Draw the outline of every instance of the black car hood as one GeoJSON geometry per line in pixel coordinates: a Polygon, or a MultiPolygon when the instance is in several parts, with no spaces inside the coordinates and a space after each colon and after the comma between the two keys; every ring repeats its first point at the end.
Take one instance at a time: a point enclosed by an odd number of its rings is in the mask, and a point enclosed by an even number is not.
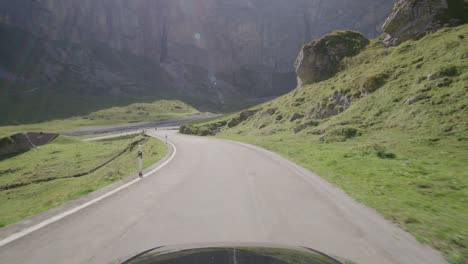
{"type": "Polygon", "coordinates": [[[124,262],[124,264],[220,264],[340,264],[341,262],[329,256],[314,250],[304,247],[294,247],[265,244],[231,244],[219,243],[217,244],[205,244],[158,247],[144,252],[124,262]]]}

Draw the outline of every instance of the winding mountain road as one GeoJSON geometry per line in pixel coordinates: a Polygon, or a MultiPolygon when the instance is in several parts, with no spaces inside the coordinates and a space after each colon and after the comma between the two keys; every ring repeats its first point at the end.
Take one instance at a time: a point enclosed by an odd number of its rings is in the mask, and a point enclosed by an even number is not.
{"type": "Polygon", "coordinates": [[[0,247],[0,263],[35,263],[118,263],[142,251],[160,245],[214,242],[263,242],[307,246],[335,256],[340,256],[364,264],[418,264],[445,263],[440,254],[431,248],[417,242],[412,236],[385,220],[372,210],[356,202],[340,190],[308,171],[270,152],[244,144],[221,140],[180,135],[173,131],[158,130],[159,137],[167,135],[177,148],[177,154],[169,163],[157,172],[109,197],[27,235],[0,247]]]}

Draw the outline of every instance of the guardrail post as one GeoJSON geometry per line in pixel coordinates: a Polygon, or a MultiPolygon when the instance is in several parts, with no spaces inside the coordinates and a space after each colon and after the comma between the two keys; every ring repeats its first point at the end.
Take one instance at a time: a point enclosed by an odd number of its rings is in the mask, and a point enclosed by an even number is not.
{"type": "Polygon", "coordinates": [[[142,146],[140,143],[138,146],[138,163],[139,177],[143,177],[142,168],[143,165],[142,162],[143,157],[142,146]]]}

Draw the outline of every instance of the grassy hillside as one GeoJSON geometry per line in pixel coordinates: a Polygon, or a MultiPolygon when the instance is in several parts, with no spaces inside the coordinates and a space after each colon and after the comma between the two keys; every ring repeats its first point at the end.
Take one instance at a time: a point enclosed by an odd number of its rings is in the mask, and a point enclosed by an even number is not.
{"type": "Polygon", "coordinates": [[[53,132],[62,132],[78,130],[84,127],[117,124],[126,124],[139,122],[165,120],[184,117],[197,113],[197,110],[186,104],[179,101],[162,100],[151,103],[139,103],[121,107],[115,107],[95,112],[85,116],[72,118],[61,120],[56,120],[43,123],[27,125],[7,126],[0,126],[0,137],[6,136],[20,132],[38,132],[42,131],[53,132]]]}
{"type": "Polygon", "coordinates": [[[148,167],[165,156],[167,149],[163,143],[155,139],[137,135],[90,142],[85,142],[75,139],[61,136],[52,143],[11,158],[0,160],[0,213],[0,227],[8,225],[62,204],[122,179],[137,172],[136,157],[137,143],[143,144],[144,158],[144,167],[148,167]],[[91,173],[86,173],[115,157],[115,160],[91,173]]]}
{"type": "Polygon", "coordinates": [[[440,249],[450,263],[465,263],[468,257],[468,44],[468,25],[455,28],[446,28],[417,41],[408,41],[397,47],[384,48],[379,40],[374,40],[360,55],[344,60],[343,70],[331,79],[302,87],[280,98],[245,111],[208,122],[183,127],[182,132],[203,135],[212,135],[252,143],[274,151],[314,172],[343,189],[357,200],[375,209],[385,217],[412,233],[417,239],[440,249]]]}

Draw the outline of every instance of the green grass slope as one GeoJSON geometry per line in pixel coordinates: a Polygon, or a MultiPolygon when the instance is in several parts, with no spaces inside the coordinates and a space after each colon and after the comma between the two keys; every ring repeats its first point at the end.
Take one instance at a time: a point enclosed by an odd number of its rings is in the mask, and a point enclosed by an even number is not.
{"type": "Polygon", "coordinates": [[[418,41],[408,41],[397,47],[386,48],[381,45],[379,40],[374,40],[360,55],[344,60],[343,70],[331,79],[302,87],[284,96],[246,111],[217,119],[206,123],[182,127],[182,132],[203,135],[212,135],[252,143],[274,151],[314,172],[343,189],[357,200],[375,209],[384,216],[410,232],[420,241],[430,244],[442,252],[450,263],[465,263],[468,258],[468,45],[468,25],[453,28],[445,28],[418,41]]]}
{"type": "Polygon", "coordinates": [[[148,167],[164,157],[167,151],[166,145],[155,139],[137,135],[90,142],[83,142],[77,139],[61,136],[52,143],[32,150],[17,156],[6,159],[0,160],[0,227],[8,225],[65,203],[117,181],[137,172],[137,148],[134,142],[139,142],[143,145],[144,157],[144,168],[148,167]],[[96,168],[114,157],[118,157],[106,165],[89,174],[78,176],[96,168]]]}

